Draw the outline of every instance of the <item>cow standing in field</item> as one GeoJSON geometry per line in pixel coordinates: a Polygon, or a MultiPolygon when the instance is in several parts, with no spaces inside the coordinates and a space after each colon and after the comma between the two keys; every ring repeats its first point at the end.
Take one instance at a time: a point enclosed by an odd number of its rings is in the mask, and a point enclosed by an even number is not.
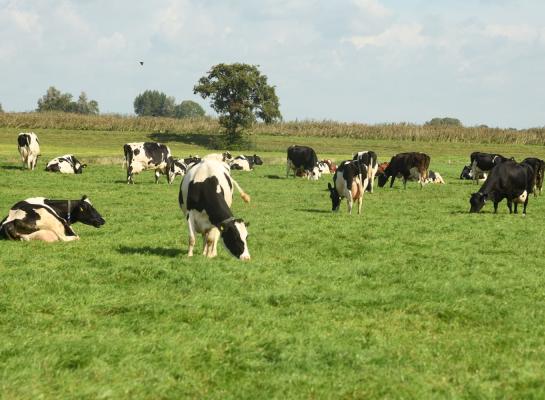
{"type": "Polygon", "coordinates": [[[188,168],[188,166],[181,160],[170,156],[167,160],[167,175],[168,183],[171,184],[174,182],[176,176],[184,176],[188,168]]]}
{"type": "Polygon", "coordinates": [[[23,164],[27,169],[34,170],[36,166],[38,157],[41,155],[39,143],[38,138],[36,134],[32,132],[23,132],[18,134],[18,150],[21,156],[23,164]]]}
{"type": "Polygon", "coordinates": [[[231,161],[230,166],[230,170],[236,170],[249,171],[253,170],[254,165],[263,165],[263,161],[258,155],[254,154],[253,156],[247,155],[240,155],[236,157],[231,161]]]}
{"type": "Polygon", "coordinates": [[[286,178],[292,169],[294,173],[294,178],[301,170],[303,175],[306,175],[307,179],[318,180],[320,177],[320,172],[318,166],[318,160],[315,150],[307,146],[291,145],[287,151],[287,169],[286,178]]]}
{"type": "Polygon", "coordinates": [[[534,171],[534,176],[535,180],[533,188],[534,197],[538,196],[538,192],[540,196],[541,195],[544,178],[545,172],[545,161],[538,158],[531,157],[525,159],[520,163],[525,163],[531,165],[534,171]]]}
{"type": "Polygon", "coordinates": [[[351,215],[354,200],[358,202],[358,214],[360,214],[362,208],[364,188],[366,188],[369,180],[367,166],[357,161],[343,161],[338,167],[333,177],[333,186],[328,182],[328,188],[332,202],[332,211],[338,211],[343,197],[347,199],[348,211],[351,215]]]}
{"type": "Polygon", "coordinates": [[[195,233],[202,233],[204,240],[204,248],[203,255],[210,258],[217,256],[217,243],[220,236],[230,253],[241,260],[250,260],[250,255],[247,244],[247,224],[241,219],[236,219],[233,215],[230,208],[233,200],[233,187],[236,187],[245,202],[249,202],[250,198],[230,175],[230,168],[226,163],[210,158],[206,158],[189,169],[182,182],[179,195],[179,204],[187,220],[189,232],[189,241],[188,256],[192,256],[195,243],[195,233]]]}
{"type": "Polygon", "coordinates": [[[68,154],[63,156],[57,157],[51,160],[46,166],[45,170],[49,172],[57,172],[65,174],[82,174],[83,170],[87,165],[81,163],[74,155],[68,154]]]}
{"type": "Polygon", "coordinates": [[[124,164],[127,170],[127,184],[134,183],[133,179],[133,175],[137,174],[145,170],[150,169],[155,170],[155,183],[158,183],[158,179],[161,174],[165,175],[168,173],[167,164],[168,160],[171,155],[170,149],[164,144],[152,142],[141,142],[137,143],[128,143],[123,146],[125,159],[124,164]]]}
{"type": "Polygon", "coordinates": [[[514,212],[517,213],[517,207],[519,203],[523,203],[523,215],[526,215],[526,211],[529,195],[533,190],[535,178],[534,177],[534,170],[530,164],[524,163],[519,164],[512,160],[507,160],[494,167],[490,172],[489,176],[481,187],[478,192],[472,194],[470,198],[470,213],[479,212],[487,200],[492,200],[494,207],[494,213],[497,213],[498,203],[505,198],[507,202],[509,213],[512,213],[512,205],[514,202],[514,212]]]}
{"type": "Polygon", "coordinates": [[[390,188],[392,187],[397,176],[402,176],[404,188],[406,188],[406,184],[410,177],[414,176],[419,183],[421,188],[427,183],[428,174],[428,170],[430,162],[430,158],[426,153],[412,152],[398,154],[392,157],[387,167],[385,168],[383,173],[378,176],[378,181],[379,187],[383,187],[391,176],[390,188]]]}
{"type": "Polygon", "coordinates": [[[378,163],[377,154],[373,151],[361,151],[354,154],[353,160],[356,160],[366,166],[368,174],[368,186],[365,185],[366,191],[373,193],[374,180],[378,170],[378,163]]]}
{"type": "Polygon", "coordinates": [[[474,152],[470,154],[471,173],[474,182],[477,183],[480,176],[482,176],[482,179],[487,179],[488,174],[495,166],[500,164],[508,159],[502,155],[478,152],[474,152]]]}
{"type": "Polygon", "coordinates": [[[0,238],[12,240],[40,240],[48,242],[78,240],[79,237],[72,228],[71,224],[79,222],[96,227],[102,226],[105,222],[103,218],[92,205],[86,195],[80,199],[72,200],[52,200],[41,197],[27,199],[19,202],[12,206],[7,216],[0,224],[0,238]]]}

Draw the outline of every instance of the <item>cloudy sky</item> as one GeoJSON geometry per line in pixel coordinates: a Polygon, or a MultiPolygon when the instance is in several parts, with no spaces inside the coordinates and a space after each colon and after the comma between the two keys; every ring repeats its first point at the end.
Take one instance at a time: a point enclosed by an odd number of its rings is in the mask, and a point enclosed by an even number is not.
{"type": "Polygon", "coordinates": [[[146,89],[161,90],[179,101],[187,99],[198,101],[209,111],[206,101],[193,94],[192,87],[214,64],[236,62],[256,64],[276,88],[285,120],[308,119],[374,123],[407,121],[420,123],[437,116],[455,116],[467,125],[483,124],[519,128],[545,125],[545,1],[538,0],[226,0],[0,0],[0,101],[7,112],[35,110],[38,99],[50,85],[77,97],[82,90],[99,102],[101,112],[132,113],[134,97],[146,89]]]}

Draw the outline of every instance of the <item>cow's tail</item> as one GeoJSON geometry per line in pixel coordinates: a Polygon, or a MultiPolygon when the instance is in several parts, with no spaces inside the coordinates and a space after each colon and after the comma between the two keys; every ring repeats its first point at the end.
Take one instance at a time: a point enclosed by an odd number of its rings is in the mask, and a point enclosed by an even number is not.
{"type": "Polygon", "coordinates": [[[232,181],[234,186],[236,187],[239,192],[241,197],[244,202],[249,203],[251,199],[249,195],[243,191],[243,190],[237,182],[231,177],[231,181],[232,181]]]}

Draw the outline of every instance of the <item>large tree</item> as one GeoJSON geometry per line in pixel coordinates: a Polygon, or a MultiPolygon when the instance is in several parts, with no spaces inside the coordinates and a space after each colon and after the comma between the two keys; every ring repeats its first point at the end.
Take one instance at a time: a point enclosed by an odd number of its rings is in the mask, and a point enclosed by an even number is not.
{"type": "Polygon", "coordinates": [[[85,114],[98,114],[99,112],[98,103],[94,100],[88,101],[86,93],[82,91],[77,102],[72,101],[72,94],[68,93],[63,93],[51,85],[48,89],[45,95],[38,100],[38,106],[37,111],[41,112],[48,111],[54,111],[71,112],[85,114]]]}
{"type": "Polygon", "coordinates": [[[2,107],[2,105],[0,102],[0,113],[3,113],[4,111],[2,107]]]}
{"type": "Polygon", "coordinates": [[[205,113],[204,109],[197,103],[193,101],[189,100],[186,100],[175,106],[175,118],[191,118],[204,117],[205,113]]]}
{"type": "Polygon", "coordinates": [[[194,94],[200,94],[203,99],[210,97],[211,101],[211,106],[219,115],[219,122],[226,130],[227,142],[234,144],[242,138],[242,131],[252,125],[259,118],[267,124],[281,119],[281,114],[279,110],[279,101],[276,95],[274,86],[268,85],[266,76],[259,71],[257,66],[239,63],[233,64],[220,64],[213,66],[206,76],[201,77],[194,87],[194,94]]]}
{"type": "Polygon", "coordinates": [[[173,117],[175,112],[175,98],[168,96],[164,93],[156,90],[147,90],[136,97],[134,101],[134,111],[138,116],[173,117]]]}

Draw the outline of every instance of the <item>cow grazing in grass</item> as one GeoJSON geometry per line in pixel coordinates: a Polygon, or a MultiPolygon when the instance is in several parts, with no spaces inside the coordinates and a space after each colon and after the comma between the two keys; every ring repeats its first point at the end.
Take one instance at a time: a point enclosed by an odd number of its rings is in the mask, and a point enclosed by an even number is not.
{"type": "Polygon", "coordinates": [[[403,179],[404,188],[406,188],[406,182],[410,179],[411,175],[416,177],[419,183],[421,188],[427,183],[429,165],[430,163],[430,158],[426,153],[412,152],[398,154],[392,157],[388,166],[384,169],[384,173],[378,175],[378,181],[379,187],[383,187],[391,176],[390,188],[392,187],[397,176],[401,176],[403,179]]]}
{"type": "Polygon", "coordinates": [[[374,180],[378,170],[378,163],[377,154],[373,151],[361,151],[353,154],[353,160],[356,160],[366,166],[368,173],[368,186],[366,186],[366,191],[373,193],[374,180]]]}
{"type": "Polygon", "coordinates": [[[480,179],[487,179],[488,174],[492,168],[509,159],[499,154],[484,153],[480,152],[474,152],[470,154],[471,174],[475,183],[480,179]]]}
{"type": "Polygon", "coordinates": [[[360,214],[362,206],[364,189],[367,185],[369,180],[368,175],[367,166],[357,161],[343,161],[338,167],[333,177],[333,185],[328,182],[328,187],[332,204],[332,211],[338,211],[342,199],[346,197],[349,215],[351,214],[354,200],[358,202],[358,214],[360,214]]]}
{"type": "Polygon", "coordinates": [[[220,236],[230,253],[241,260],[250,260],[250,255],[247,243],[247,223],[234,217],[230,209],[233,198],[233,187],[236,187],[245,202],[249,202],[250,198],[230,175],[230,170],[227,164],[218,160],[206,158],[189,169],[182,182],[179,195],[179,204],[187,219],[189,234],[189,241],[188,256],[192,256],[195,243],[195,233],[202,233],[204,240],[204,248],[203,255],[210,258],[217,256],[217,243],[220,236]]]}
{"type": "Polygon", "coordinates": [[[83,170],[87,165],[81,163],[74,155],[68,154],[63,156],[57,157],[48,162],[46,166],[45,170],[49,172],[57,172],[65,174],[82,174],[83,170]]]}
{"type": "Polygon", "coordinates": [[[320,177],[320,172],[318,166],[318,159],[314,150],[307,146],[291,145],[287,151],[287,170],[286,177],[288,177],[291,170],[293,170],[294,176],[298,175],[298,171],[302,171],[302,175],[307,177],[307,179],[318,180],[320,177]]]}
{"type": "Polygon", "coordinates": [[[512,213],[512,205],[514,202],[514,212],[517,213],[517,207],[519,203],[523,203],[523,215],[525,215],[529,197],[529,195],[533,190],[535,178],[534,177],[534,171],[531,165],[527,163],[521,163],[519,164],[512,160],[507,160],[494,167],[490,172],[488,177],[481,187],[478,192],[472,194],[470,198],[470,213],[480,212],[486,201],[491,200],[494,205],[494,213],[497,213],[498,203],[505,198],[507,202],[509,213],[512,213]]]}
{"type": "Polygon", "coordinates": [[[534,176],[535,180],[533,190],[534,196],[541,195],[544,177],[545,171],[545,161],[538,158],[533,157],[524,159],[521,163],[526,163],[532,166],[534,172],[534,176]]]}
{"type": "Polygon", "coordinates": [[[167,161],[171,155],[170,149],[164,144],[152,142],[141,142],[137,143],[128,143],[123,146],[125,159],[124,164],[127,170],[127,184],[134,183],[133,176],[145,170],[151,169],[155,170],[155,183],[158,183],[158,179],[161,174],[165,175],[168,173],[167,168],[167,161]]]}
{"type": "Polygon", "coordinates": [[[263,161],[257,154],[252,155],[240,155],[236,157],[231,161],[230,166],[231,170],[236,170],[249,171],[253,170],[254,165],[263,165],[263,161]]]}
{"type": "Polygon", "coordinates": [[[188,168],[186,164],[181,160],[170,156],[167,160],[167,175],[168,183],[171,184],[174,182],[176,176],[184,176],[188,168]]]}
{"type": "Polygon", "coordinates": [[[18,150],[21,156],[22,162],[27,169],[34,170],[36,166],[38,157],[41,155],[39,142],[38,138],[36,134],[32,132],[23,132],[18,134],[18,150]]]}
{"type": "Polygon", "coordinates": [[[87,197],[83,195],[82,199],[70,200],[52,200],[41,197],[26,199],[15,204],[10,210],[7,217],[0,224],[0,238],[15,240],[40,240],[48,242],[78,240],[79,237],[72,228],[73,223],[79,222],[96,227],[102,226],[105,222],[103,218],[93,206],[87,197]]]}
{"type": "Polygon", "coordinates": [[[318,167],[320,174],[332,174],[336,172],[337,166],[331,159],[325,159],[318,162],[318,167]]]}

